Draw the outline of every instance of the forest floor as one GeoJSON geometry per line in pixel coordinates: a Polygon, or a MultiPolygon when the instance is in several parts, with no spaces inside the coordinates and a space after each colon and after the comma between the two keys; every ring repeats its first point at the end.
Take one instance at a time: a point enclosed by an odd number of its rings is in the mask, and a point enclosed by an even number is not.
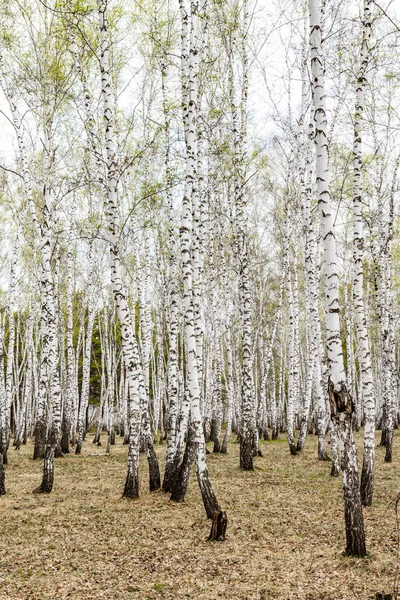
{"type": "MultiPolygon", "coordinates": [[[[377,592],[391,593],[396,563],[396,527],[394,509],[388,505],[400,490],[399,458],[400,452],[400,432],[396,431],[394,441],[394,464],[384,464],[382,448],[377,448],[374,505],[364,511],[369,556],[363,559],[343,556],[345,541],[341,481],[330,477],[330,464],[316,460],[316,438],[308,436],[303,454],[291,457],[284,436],[276,442],[261,442],[263,457],[255,459],[255,472],[242,472],[238,466],[238,444],[230,443],[228,455],[208,455],[208,462],[211,479],[221,505],[228,513],[229,522],[226,542],[206,542],[210,527],[206,519],[194,472],[185,504],[174,504],[161,492],[147,492],[148,480],[146,458],[142,455],[141,499],[136,500],[121,499],[126,467],[127,447],[118,439],[109,456],[105,456],[105,439],[101,448],[91,444],[92,436],[88,435],[82,456],[69,455],[56,460],[55,490],[49,495],[35,495],[31,492],[41,481],[41,464],[32,460],[33,446],[31,442],[17,453],[11,448],[6,475],[7,495],[0,498],[0,600],[58,600],[69,598],[73,600],[122,599],[152,600],[187,599],[202,600],[225,599],[260,600],[264,599],[339,600],[374,599],[377,592]]],[[[163,469],[165,444],[156,448],[163,469]]],[[[362,440],[359,433],[356,438],[360,449],[362,440]]]]}

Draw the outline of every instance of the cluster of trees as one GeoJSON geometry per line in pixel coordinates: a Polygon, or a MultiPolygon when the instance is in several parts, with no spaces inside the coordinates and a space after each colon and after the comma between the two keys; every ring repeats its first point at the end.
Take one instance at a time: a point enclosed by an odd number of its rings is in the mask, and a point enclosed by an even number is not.
{"type": "MultiPolygon", "coordinates": [[[[0,323],[0,494],[5,494],[5,470],[11,439],[16,449],[34,435],[34,458],[44,460],[43,479],[36,492],[50,493],[54,479],[54,458],[72,450],[80,455],[88,425],[88,404],[98,399],[96,442],[104,428],[108,433],[107,453],[119,433],[129,448],[124,496],[139,496],[139,452],[147,453],[151,491],[161,488],[176,501],[184,500],[194,462],[207,517],[225,522],[207,470],[205,441],[213,440],[215,453],[226,453],[232,432],[239,436],[241,469],[252,470],[260,440],[286,433],[291,455],[301,452],[308,433],[317,433],[319,461],[332,460],[331,476],[343,475],[347,554],[366,555],[362,508],[373,502],[376,427],[381,430],[386,462],[392,461],[393,432],[399,421],[399,365],[396,288],[399,100],[398,48],[400,39],[396,12],[371,0],[254,3],[250,0],[146,0],[122,4],[116,0],[7,0],[0,7],[0,75],[3,148],[0,166],[4,250],[0,323]],[[354,431],[364,427],[363,469],[359,479],[354,431]],[[166,471],[162,479],[153,443],[166,441],[166,471]]],[[[217,525],[214,537],[224,537],[217,525]]]]}

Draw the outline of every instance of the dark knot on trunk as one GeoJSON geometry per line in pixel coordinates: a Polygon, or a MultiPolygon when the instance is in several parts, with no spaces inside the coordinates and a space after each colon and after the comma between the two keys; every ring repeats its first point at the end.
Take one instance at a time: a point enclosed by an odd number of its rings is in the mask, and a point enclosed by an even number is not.
{"type": "Polygon", "coordinates": [[[341,415],[344,415],[346,419],[350,419],[355,409],[352,398],[346,387],[345,383],[342,381],[335,385],[329,376],[328,383],[328,391],[331,413],[331,418],[334,419],[339,420],[341,415]]]}

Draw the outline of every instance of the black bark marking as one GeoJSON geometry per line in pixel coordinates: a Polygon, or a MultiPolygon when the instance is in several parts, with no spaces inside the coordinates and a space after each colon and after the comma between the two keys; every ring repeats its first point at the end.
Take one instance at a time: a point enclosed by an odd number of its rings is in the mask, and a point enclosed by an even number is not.
{"type": "Polygon", "coordinates": [[[215,513],[212,524],[208,540],[221,541],[225,541],[227,525],[228,521],[227,512],[220,510],[215,513]]]}

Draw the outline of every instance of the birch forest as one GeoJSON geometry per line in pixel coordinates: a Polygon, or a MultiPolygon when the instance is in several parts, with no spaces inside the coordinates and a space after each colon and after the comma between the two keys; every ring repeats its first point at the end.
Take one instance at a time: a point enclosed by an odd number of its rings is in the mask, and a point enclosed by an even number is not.
{"type": "Polygon", "coordinates": [[[122,599],[353,600],[400,599],[400,264],[400,0],[39,0],[0,0],[0,600],[122,599]]]}

